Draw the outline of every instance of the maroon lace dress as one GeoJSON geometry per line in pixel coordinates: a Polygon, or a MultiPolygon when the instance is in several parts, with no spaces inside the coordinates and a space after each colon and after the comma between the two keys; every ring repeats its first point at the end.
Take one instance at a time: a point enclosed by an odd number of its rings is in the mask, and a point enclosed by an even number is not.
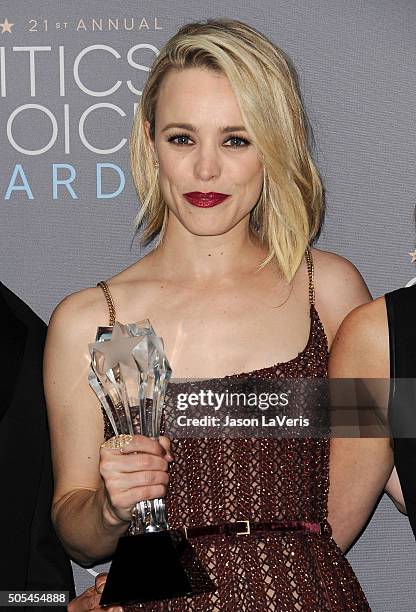
{"type": "MultiPolygon", "coordinates": [[[[200,561],[217,587],[216,592],[127,607],[127,610],[194,612],[254,612],[271,611],[336,612],[369,611],[369,606],[351,567],[331,536],[331,529],[326,520],[329,482],[329,438],[193,438],[171,439],[175,462],[171,467],[166,505],[170,527],[213,525],[235,520],[266,521],[301,520],[325,525],[321,533],[306,531],[253,533],[249,535],[206,535],[192,538],[192,544],[200,561]]],[[[223,392],[228,381],[240,377],[255,377],[264,379],[326,377],[328,357],[327,339],[312,298],[310,312],[311,322],[309,339],[306,348],[290,361],[256,371],[210,380],[213,391],[223,392]]],[[[165,411],[174,410],[172,396],[167,392],[165,411]]],[[[113,436],[110,423],[105,419],[105,439],[113,436]]]]}

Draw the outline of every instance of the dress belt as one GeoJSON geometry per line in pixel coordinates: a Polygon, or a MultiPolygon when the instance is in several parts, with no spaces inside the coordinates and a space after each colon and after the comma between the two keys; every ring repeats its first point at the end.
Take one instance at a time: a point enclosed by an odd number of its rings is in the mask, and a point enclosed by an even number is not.
{"type": "Polygon", "coordinates": [[[312,533],[322,535],[325,533],[331,536],[332,532],[330,525],[326,520],[320,523],[298,520],[259,522],[244,520],[239,520],[204,526],[183,526],[178,529],[188,538],[212,535],[239,536],[262,532],[291,532],[289,531],[312,533]]]}

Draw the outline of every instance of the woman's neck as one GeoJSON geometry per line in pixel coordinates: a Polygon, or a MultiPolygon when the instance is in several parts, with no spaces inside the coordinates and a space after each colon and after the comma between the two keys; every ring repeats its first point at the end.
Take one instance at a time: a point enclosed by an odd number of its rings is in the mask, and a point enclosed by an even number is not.
{"type": "Polygon", "coordinates": [[[225,280],[236,275],[255,271],[268,254],[266,249],[248,227],[236,227],[225,234],[213,236],[201,236],[192,234],[181,226],[177,228],[168,225],[165,235],[160,244],[152,254],[153,263],[160,272],[164,270],[171,279],[208,282],[220,277],[225,280]]]}

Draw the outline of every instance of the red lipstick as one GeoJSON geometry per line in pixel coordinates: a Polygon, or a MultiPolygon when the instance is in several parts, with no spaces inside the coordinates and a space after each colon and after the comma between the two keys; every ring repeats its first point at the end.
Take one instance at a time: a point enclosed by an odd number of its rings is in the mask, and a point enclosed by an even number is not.
{"type": "Polygon", "coordinates": [[[183,195],[189,203],[195,206],[203,208],[208,208],[213,207],[223,202],[227,198],[229,197],[229,194],[226,194],[214,192],[210,192],[206,193],[202,192],[191,192],[183,194],[183,195]]]}

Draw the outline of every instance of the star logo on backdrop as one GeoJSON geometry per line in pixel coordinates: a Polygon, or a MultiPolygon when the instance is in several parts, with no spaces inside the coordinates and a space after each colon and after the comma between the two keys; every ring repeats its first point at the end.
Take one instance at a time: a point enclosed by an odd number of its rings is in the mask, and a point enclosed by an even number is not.
{"type": "Polygon", "coordinates": [[[416,250],[412,252],[409,252],[409,256],[410,255],[412,259],[411,258],[411,263],[415,263],[416,261],[416,250]]]}
{"type": "Polygon", "coordinates": [[[12,33],[11,27],[16,24],[12,23],[10,23],[7,18],[3,21],[5,22],[0,23],[0,27],[2,28],[1,33],[2,34],[8,32],[8,33],[12,33]]]}

